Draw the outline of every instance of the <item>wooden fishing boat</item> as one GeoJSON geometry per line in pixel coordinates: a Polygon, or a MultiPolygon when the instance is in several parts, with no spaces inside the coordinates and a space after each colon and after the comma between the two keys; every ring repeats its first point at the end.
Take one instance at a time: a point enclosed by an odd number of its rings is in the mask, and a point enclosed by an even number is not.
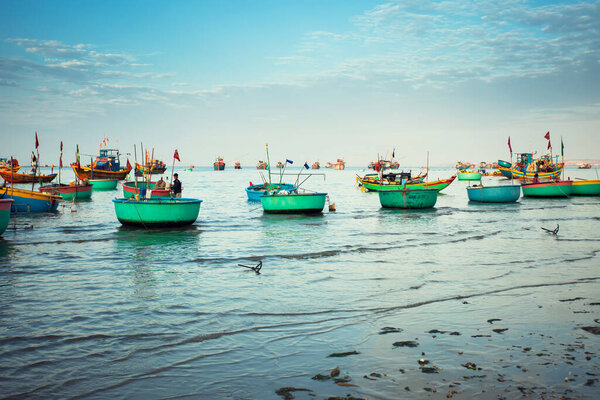
{"type": "Polygon", "coordinates": [[[569,197],[572,192],[572,185],[573,181],[568,180],[566,181],[554,181],[534,183],[522,183],[521,185],[524,197],[531,197],[556,198],[569,197]]]}
{"type": "Polygon", "coordinates": [[[591,169],[592,165],[589,163],[580,163],[579,165],[578,163],[578,168],[581,169],[591,169]]]}
{"type": "Polygon", "coordinates": [[[136,194],[141,196],[142,198],[145,197],[148,186],[151,191],[150,198],[171,198],[170,190],[165,188],[155,188],[157,182],[152,182],[140,181],[136,183],[134,180],[130,182],[123,182],[123,194],[125,199],[134,198],[136,194]]]}
{"type": "Polygon", "coordinates": [[[320,163],[317,161],[316,161],[312,164],[311,168],[314,169],[320,169],[320,163]]]}
{"type": "Polygon", "coordinates": [[[571,195],[576,196],[596,196],[600,195],[600,180],[575,180],[572,184],[572,191],[571,195]]]}
{"type": "Polygon", "coordinates": [[[135,163],[135,176],[139,177],[150,174],[162,174],[167,170],[167,166],[163,161],[152,159],[147,161],[144,165],[138,164],[140,163],[135,163]]]}
{"type": "Polygon", "coordinates": [[[327,193],[305,193],[289,192],[277,192],[264,195],[260,197],[263,209],[265,213],[284,214],[315,214],[322,213],[325,204],[327,193]]]}
{"type": "Polygon", "coordinates": [[[127,225],[148,228],[176,227],[190,225],[197,220],[202,200],[181,198],[171,199],[156,198],[154,199],[135,200],[129,199],[112,199],[114,205],[117,218],[123,225],[127,225]]]}
{"type": "Polygon", "coordinates": [[[120,163],[120,152],[116,149],[101,149],[95,160],[89,166],[83,166],[78,162],[70,164],[79,179],[113,179],[124,180],[131,170],[132,168],[128,161],[126,168],[121,168],[120,163]]]}
{"type": "Polygon", "coordinates": [[[93,186],[93,191],[100,191],[115,190],[118,182],[118,179],[89,179],[90,184],[94,185],[93,186]]]}
{"type": "Polygon", "coordinates": [[[213,167],[215,171],[221,171],[225,169],[225,162],[224,162],[222,157],[217,157],[214,163],[213,162],[213,167]]]}
{"type": "Polygon", "coordinates": [[[56,178],[57,174],[42,175],[38,174],[27,174],[15,173],[14,171],[3,169],[5,170],[0,170],[0,175],[6,182],[11,183],[17,184],[34,183],[40,183],[38,182],[46,183],[50,182],[56,178]]]}
{"type": "Polygon", "coordinates": [[[4,187],[0,189],[0,198],[12,198],[14,201],[11,207],[11,211],[14,213],[32,213],[55,212],[62,197],[54,195],[24,189],[16,188],[4,187]]]}
{"type": "Polygon", "coordinates": [[[482,174],[479,172],[470,172],[462,171],[457,173],[458,180],[462,181],[473,180],[481,180],[482,174]]]}
{"type": "Polygon", "coordinates": [[[58,195],[65,200],[80,200],[91,199],[93,187],[92,184],[79,183],[69,184],[62,184],[54,183],[56,184],[44,185],[39,188],[40,192],[49,194],[58,195]]]}
{"type": "Polygon", "coordinates": [[[249,201],[261,201],[261,196],[268,194],[269,190],[284,190],[289,191],[293,189],[295,185],[284,183],[278,184],[280,183],[271,184],[265,183],[258,185],[252,185],[248,186],[245,190],[249,201]]]}
{"type": "Polygon", "coordinates": [[[12,168],[13,172],[18,172],[21,167],[19,164],[17,159],[11,158],[0,158],[0,170],[7,170],[9,171],[9,173],[12,168]]]}
{"type": "Polygon", "coordinates": [[[394,183],[403,185],[406,183],[410,184],[415,183],[419,183],[424,181],[428,174],[424,173],[413,177],[411,172],[403,172],[396,173],[392,172],[379,174],[380,173],[373,173],[364,175],[361,180],[357,175],[357,182],[361,184],[361,181],[379,185],[380,183],[380,178],[382,178],[383,183],[386,184],[394,183]]]}
{"type": "Polygon", "coordinates": [[[441,180],[437,180],[428,182],[412,183],[408,183],[404,184],[395,182],[390,182],[374,183],[358,178],[359,182],[369,191],[384,191],[405,189],[435,189],[441,191],[453,182],[457,175],[453,175],[452,177],[447,179],[441,180]]]}
{"type": "Polygon", "coordinates": [[[480,185],[467,187],[468,197],[470,201],[492,203],[503,203],[514,202],[519,199],[521,192],[521,185],[517,184],[511,185],[504,185],[484,186],[480,185]]]}
{"type": "Polygon", "coordinates": [[[435,189],[404,189],[396,190],[379,191],[378,193],[381,206],[385,208],[421,209],[426,208],[432,208],[436,203],[439,190],[435,189]]]}
{"type": "Polygon", "coordinates": [[[8,225],[10,219],[11,209],[11,205],[13,204],[14,200],[10,198],[0,198],[0,236],[5,231],[8,225]]]}
{"type": "Polygon", "coordinates": [[[564,163],[559,163],[548,155],[544,155],[537,159],[533,159],[533,153],[517,153],[517,161],[514,165],[505,161],[501,160],[498,161],[498,169],[506,178],[532,180],[537,172],[539,180],[553,180],[559,177],[564,167],[564,163]]]}
{"type": "Polygon", "coordinates": [[[337,159],[336,163],[334,164],[334,168],[337,170],[344,170],[345,168],[345,161],[342,159],[337,159]]]}
{"type": "Polygon", "coordinates": [[[256,168],[260,170],[265,170],[269,167],[267,163],[267,162],[260,160],[259,162],[258,160],[257,166],[256,168]]]}
{"type": "Polygon", "coordinates": [[[234,169],[238,169],[236,170],[242,169],[241,164],[240,162],[235,162],[234,167],[234,169]]]}

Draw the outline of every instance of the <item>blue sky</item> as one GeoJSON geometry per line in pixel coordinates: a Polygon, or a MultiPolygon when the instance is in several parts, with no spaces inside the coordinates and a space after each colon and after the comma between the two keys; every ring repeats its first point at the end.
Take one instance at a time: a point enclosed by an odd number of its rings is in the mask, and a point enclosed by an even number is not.
{"type": "Polygon", "coordinates": [[[43,163],[56,160],[59,142],[64,140],[67,154],[78,143],[84,152],[95,154],[102,138],[108,137],[125,152],[133,152],[133,142],[155,147],[158,155],[167,160],[178,147],[184,164],[209,165],[217,155],[249,165],[264,157],[264,143],[269,142],[273,158],[325,162],[344,156],[351,165],[362,165],[395,147],[402,165],[423,165],[428,150],[433,164],[453,164],[458,160],[491,161],[508,156],[506,142],[510,134],[514,151],[545,150],[544,133],[550,130],[555,149],[563,136],[567,158],[600,158],[600,2],[454,1],[82,1],[4,1],[0,3],[0,135],[3,156],[14,155],[25,160],[32,148],[34,131],[39,133],[43,163]]]}

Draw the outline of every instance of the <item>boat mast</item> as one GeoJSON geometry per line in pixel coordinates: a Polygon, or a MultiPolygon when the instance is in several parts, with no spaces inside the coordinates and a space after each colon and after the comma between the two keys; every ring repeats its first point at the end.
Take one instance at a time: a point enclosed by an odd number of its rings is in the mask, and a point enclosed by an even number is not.
{"type": "Polygon", "coordinates": [[[266,144],[267,162],[267,167],[269,175],[269,184],[271,187],[271,167],[268,148],[268,143],[266,144]]]}

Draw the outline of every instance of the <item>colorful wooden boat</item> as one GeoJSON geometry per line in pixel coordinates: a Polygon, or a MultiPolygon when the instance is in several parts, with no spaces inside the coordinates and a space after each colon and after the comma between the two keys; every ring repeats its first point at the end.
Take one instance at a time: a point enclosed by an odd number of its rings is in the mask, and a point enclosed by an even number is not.
{"type": "Polygon", "coordinates": [[[427,182],[413,183],[409,183],[405,184],[393,182],[373,183],[363,179],[359,177],[358,180],[367,190],[372,191],[384,191],[405,189],[435,189],[441,191],[453,182],[456,177],[456,174],[450,178],[446,179],[427,182]]]}
{"type": "Polygon", "coordinates": [[[0,189],[0,198],[11,198],[15,201],[12,203],[11,210],[14,213],[32,213],[55,212],[62,197],[54,195],[18,188],[5,187],[0,189]]]}
{"type": "Polygon", "coordinates": [[[130,199],[112,199],[114,205],[117,218],[123,225],[127,225],[148,228],[156,228],[186,226],[192,224],[197,220],[202,200],[181,198],[173,199],[168,199],[157,198],[153,199],[147,199],[138,201],[130,199]]]}
{"type": "Polygon", "coordinates": [[[261,196],[268,194],[268,190],[284,190],[289,191],[293,189],[295,185],[285,183],[279,184],[270,184],[266,183],[264,184],[256,185],[252,185],[248,186],[245,190],[249,201],[261,201],[261,196]]]}
{"type": "Polygon", "coordinates": [[[532,180],[537,172],[539,180],[553,180],[559,177],[564,167],[564,163],[558,163],[555,155],[554,159],[548,155],[544,155],[537,159],[533,159],[533,153],[517,153],[517,161],[514,165],[502,160],[498,160],[498,169],[502,174],[508,178],[517,179],[525,179],[532,180]]]}
{"type": "Polygon", "coordinates": [[[77,177],[82,180],[87,179],[93,180],[94,179],[110,179],[125,180],[131,169],[132,168],[127,168],[116,171],[110,171],[94,169],[88,166],[79,166],[75,163],[72,163],[71,165],[77,177]]]}
{"type": "Polygon", "coordinates": [[[401,189],[397,190],[379,191],[378,193],[381,206],[385,208],[394,208],[415,209],[432,208],[436,203],[439,190],[435,189],[401,189]]]}
{"type": "Polygon", "coordinates": [[[267,163],[267,162],[261,160],[259,161],[258,162],[256,168],[260,170],[265,170],[269,167],[267,163]]]}
{"type": "Polygon", "coordinates": [[[58,195],[65,200],[83,200],[91,198],[93,188],[92,184],[76,183],[72,185],[62,184],[56,184],[44,185],[39,188],[40,192],[49,194],[58,195]]]}
{"type": "Polygon", "coordinates": [[[344,170],[345,168],[345,161],[342,159],[337,159],[336,163],[334,164],[334,168],[337,170],[344,170]]]}
{"type": "Polygon", "coordinates": [[[400,172],[398,173],[392,172],[388,173],[384,173],[380,175],[379,173],[373,173],[364,175],[361,180],[360,178],[359,180],[357,176],[357,182],[361,183],[363,181],[370,183],[379,185],[381,176],[384,184],[388,184],[392,183],[405,185],[405,183],[409,184],[416,183],[420,183],[424,181],[428,174],[426,173],[421,174],[414,177],[412,176],[411,172],[400,172]]]}
{"type": "Polygon", "coordinates": [[[282,162],[278,161],[276,165],[277,168],[281,169],[285,166],[284,165],[282,162]]]}
{"type": "Polygon", "coordinates": [[[600,195],[600,180],[575,180],[572,184],[572,191],[571,195],[576,196],[596,196],[600,195]]]}
{"type": "Polygon", "coordinates": [[[163,162],[159,160],[153,159],[147,161],[144,165],[138,164],[140,163],[135,163],[135,176],[139,177],[150,174],[162,174],[167,170],[167,165],[163,162]]]}
{"type": "Polygon", "coordinates": [[[133,181],[129,182],[123,182],[123,194],[125,199],[134,198],[136,194],[139,195],[143,192],[142,198],[146,193],[148,186],[151,190],[150,198],[171,198],[170,192],[171,191],[165,188],[159,189],[155,189],[156,182],[150,182],[148,185],[148,182],[142,181],[137,182],[137,183],[133,181]]]}
{"type": "Polygon", "coordinates": [[[550,182],[528,183],[522,183],[521,185],[524,197],[540,197],[549,198],[554,197],[558,198],[571,196],[572,190],[572,185],[573,181],[568,180],[566,181],[554,181],[550,182]]]}
{"type": "Polygon", "coordinates": [[[501,203],[515,202],[519,199],[521,192],[521,185],[517,184],[507,185],[484,186],[480,185],[467,187],[468,197],[470,201],[478,202],[501,203]]]}
{"type": "Polygon", "coordinates": [[[479,172],[470,172],[462,171],[457,173],[458,180],[462,181],[477,180],[481,180],[482,174],[479,172]]]}
{"type": "Polygon", "coordinates": [[[7,170],[9,171],[9,173],[12,168],[13,172],[18,172],[21,167],[19,164],[17,159],[13,158],[0,158],[0,170],[7,170]]]}
{"type": "Polygon", "coordinates": [[[38,182],[46,183],[51,182],[58,175],[56,174],[43,175],[37,174],[26,174],[16,173],[13,171],[4,169],[6,170],[0,170],[0,175],[6,182],[11,183],[17,184],[32,183],[40,183],[38,182]]]}
{"type": "Polygon", "coordinates": [[[225,169],[225,162],[224,162],[222,157],[217,157],[215,162],[213,164],[214,170],[217,171],[221,171],[225,169]]]}
{"type": "Polygon", "coordinates": [[[8,225],[10,219],[11,209],[11,205],[13,204],[14,200],[10,198],[0,198],[0,236],[5,231],[8,225]]]}
{"type": "Polygon", "coordinates": [[[313,163],[311,167],[313,169],[318,169],[316,170],[320,169],[320,163],[317,161],[313,163]]]}
{"type": "Polygon", "coordinates": [[[93,186],[93,191],[102,191],[115,190],[118,182],[118,179],[89,179],[90,184],[94,185],[93,186]]]}
{"type": "Polygon", "coordinates": [[[101,149],[95,160],[89,166],[81,166],[79,162],[70,164],[79,179],[113,179],[124,180],[131,170],[132,168],[128,161],[126,168],[121,168],[120,163],[120,152],[116,149],[101,149]]]}
{"type": "Polygon", "coordinates": [[[578,168],[581,169],[591,169],[592,165],[589,163],[580,163],[579,165],[578,163],[578,168]]]}
{"type": "Polygon", "coordinates": [[[285,214],[315,214],[322,213],[325,204],[327,193],[270,193],[272,194],[261,195],[261,201],[264,213],[285,214]]]}
{"type": "Polygon", "coordinates": [[[234,169],[238,169],[236,170],[242,169],[241,164],[240,162],[235,162],[234,167],[234,169]]]}

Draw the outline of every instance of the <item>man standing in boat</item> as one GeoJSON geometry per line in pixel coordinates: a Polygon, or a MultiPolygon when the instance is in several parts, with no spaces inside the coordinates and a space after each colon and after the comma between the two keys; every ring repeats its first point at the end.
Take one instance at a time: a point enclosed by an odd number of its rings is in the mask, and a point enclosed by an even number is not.
{"type": "Polygon", "coordinates": [[[172,194],[173,192],[173,197],[180,198],[181,198],[182,186],[182,182],[178,179],[178,175],[179,174],[175,173],[173,182],[171,188],[172,194]]]}

